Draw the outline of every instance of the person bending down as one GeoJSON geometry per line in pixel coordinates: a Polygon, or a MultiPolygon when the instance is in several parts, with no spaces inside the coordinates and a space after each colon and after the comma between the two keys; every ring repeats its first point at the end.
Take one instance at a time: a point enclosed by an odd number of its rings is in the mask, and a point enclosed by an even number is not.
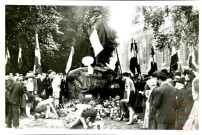
{"type": "Polygon", "coordinates": [[[76,107],[78,109],[77,116],[76,120],[70,124],[70,128],[72,128],[77,125],[81,122],[83,124],[83,128],[86,129],[88,129],[90,126],[91,128],[95,120],[97,115],[97,111],[96,111],[91,103],[91,102],[87,104],[77,104],[76,107]]]}
{"type": "Polygon", "coordinates": [[[36,118],[38,115],[43,116],[41,115],[45,115],[46,120],[48,118],[52,118],[50,117],[54,118],[58,118],[58,115],[54,107],[54,98],[53,96],[49,96],[49,98],[38,103],[35,109],[36,114],[35,115],[36,118]],[[55,115],[53,116],[51,116],[51,109],[55,115]]]}

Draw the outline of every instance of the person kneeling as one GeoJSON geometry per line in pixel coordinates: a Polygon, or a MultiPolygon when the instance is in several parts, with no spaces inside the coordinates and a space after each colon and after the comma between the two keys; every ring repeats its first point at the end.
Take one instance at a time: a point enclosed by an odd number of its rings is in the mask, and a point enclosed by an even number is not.
{"type": "Polygon", "coordinates": [[[49,98],[38,103],[35,109],[36,115],[35,113],[35,118],[40,117],[41,117],[45,116],[46,120],[48,118],[58,118],[58,115],[54,107],[54,98],[53,96],[49,96],[49,98]],[[53,113],[51,111],[52,109],[53,113]]]}
{"type": "Polygon", "coordinates": [[[77,116],[76,120],[72,123],[70,124],[70,128],[72,128],[81,122],[83,124],[83,128],[85,129],[89,129],[87,128],[92,127],[97,115],[97,111],[92,107],[96,104],[93,103],[92,105],[91,102],[88,104],[77,104],[76,107],[78,110],[77,116]]]}

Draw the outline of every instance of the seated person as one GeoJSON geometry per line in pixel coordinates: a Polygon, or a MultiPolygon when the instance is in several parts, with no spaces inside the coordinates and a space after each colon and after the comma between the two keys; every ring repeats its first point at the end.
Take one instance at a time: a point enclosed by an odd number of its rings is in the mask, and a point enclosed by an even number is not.
{"type": "Polygon", "coordinates": [[[49,98],[38,103],[35,109],[36,114],[35,115],[35,119],[37,116],[41,116],[45,115],[45,117],[46,119],[52,117],[58,118],[58,115],[54,107],[54,98],[53,96],[49,96],[49,98]],[[52,110],[55,115],[56,116],[51,116],[51,108],[52,110]]]}
{"type": "Polygon", "coordinates": [[[71,128],[77,125],[81,122],[83,124],[83,128],[86,129],[90,127],[92,127],[92,125],[95,120],[97,115],[97,111],[94,109],[95,103],[95,102],[91,100],[92,101],[85,103],[87,104],[78,104],[76,105],[76,109],[78,109],[77,116],[76,120],[72,123],[70,124],[70,128],[71,128]]]}

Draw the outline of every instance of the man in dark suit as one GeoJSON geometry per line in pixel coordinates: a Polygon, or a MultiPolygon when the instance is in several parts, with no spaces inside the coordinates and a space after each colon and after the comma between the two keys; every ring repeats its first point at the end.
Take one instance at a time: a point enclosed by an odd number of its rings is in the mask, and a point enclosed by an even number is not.
{"type": "Polygon", "coordinates": [[[174,80],[176,83],[175,87],[177,90],[176,96],[177,100],[176,99],[177,106],[175,107],[176,113],[177,111],[176,116],[176,129],[182,130],[185,123],[188,118],[189,115],[191,111],[192,105],[192,101],[189,100],[189,95],[186,88],[184,86],[185,79],[183,78],[177,78],[174,80]]]}
{"type": "Polygon", "coordinates": [[[173,86],[169,85],[166,81],[167,77],[166,74],[161,71],[159,71],[156,76],[160,87],[156,89],[156,97],[153,103],[156,108],[156,113],[157,129],[163,130],[168,129],[173,129],[174,127],[175,120],[172,117],[174,113],[175,109],[172,107],[176,99],[176,90],[173,86]]]}
{"type": "Polygon", "coordinates": [[[62,73],[60,74],[62,78],[60,88],[61,89],[60,93],[59,104],[60,104],[64,103],[64,99],[68,99],[68,85],[66,81],[66,75],[63,75],[62,73]]]}
{"type": "Polygon", "coordinates": [[[12,87],[10,95],[8,100],[10,105],[9,108],[9,112],[8,116],[7,127],[10,128],[12,127],[12,123],[13,121],[13,125],[15,128],[19,128],[19,117],[20,101],[21,99],[23,94],[26,93],[29,98],[37,100],[39,100],[41,99],[34,96],[30,93],[27,90],[24,84],[25,83],[26,83],[25,79],[23,82],[18,82],[14,83],[13,81],[12,86],[12,87]]]}
{"type": "MultiPolygon", "coordinates": [[[[156,96],[156,88],[157,90],[158,86],[156,86],[151,93],[148,101],[149,101],[150,106],[149,107],[149,127],[147,128],[152,129],[157,129],[156,116],[156,106],[155,108],[154,103],[156,96]]],[[[152,78],[156,79],[157,80],[156,74],[157,76],[158,71],[157,71],[152,74],[152,78]]]]}
{"type": "Polygon", "coordinates": [[[46,97],[45,99],[48,99],[50,95],[51,97],[53,93],[52,83],[53,79],[52,73],[53,75],[53,70],[49,70],[47,74],[47,76],[44,81],[45,81],[45,85],[46,97]]]}
{"type": "Polygon", "coordinates": [[[41,76],[40,73],[37,78],[37,82],[38,88],[37,94],[38,94],[40,98],[45,98],[43,94],[42,94],[45,89],[45,81],[46,75],[44,72],[41,76]]]}

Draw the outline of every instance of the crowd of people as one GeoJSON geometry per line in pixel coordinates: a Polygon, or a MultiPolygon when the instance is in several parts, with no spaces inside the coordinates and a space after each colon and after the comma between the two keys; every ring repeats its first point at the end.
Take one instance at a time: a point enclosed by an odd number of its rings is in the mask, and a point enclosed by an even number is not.
{"type": "Polygon", "coordinates": [[[36,116],[41,115],[42,115],[46,118],[48,118],[51,113],[50,114],[50,109],[52,109],[55,115],[55,117],[58,117],[56,112],[54,108],[60,108],[65,99],[68,99],[68,86],[66,80],[66,75],[62,73],[57,74],[57,73],[52,70],[50,70],[46,73],[39,74],[35,74],[31,71],[24,76],[21,74],[16,73],[14,76],[11,72],[10,74],[6,76],[5,87],[5,95],[6,109],[5,107],[6,113],[6,119],[7,127],[10,128],[12,127],[12,121],[14,127],[17,128],[19,127],[19,112],[27,117],[32,118],[35,116],[31,115],[31,111],[36,112],[36,116]]]}
{"type": "Polygon", "coordinates": [[[123,79],[125,82],[124,100],[123,98],[120,102],[121,112],[121,117],[117,120],[122,120],[127,117],[126,110],[129,111],[129,120],[126,124],[133,124],[137,120],[137,116],[134,108],[134,104],[137,99],[137,94],[134,93],[139,93],[146,98],[142,102],[144,107],[143,112],[144,116],[143,129],[161,129],[159,130],[171,129],[180,130],[189,128],[190,129],[198,129],[198,118],[196,113],[198,113],[199,83],[198,73],[192,71],[186,68],[183,73],[179,72],[175,72],[173,76],[166,70],[157,71],[152,74],[152,76],[147,76],[143,79],[147,82],[144,86],[144,91],[137,90],[135,86],[134,81],[132,81],[130,73],[123,73],[123,79]],[[191,112],[195,112],[195,116],[193,113],[191,112]]]}
{"type": "MultiPolygon", "coordinates": [[[[184,72],[175,72],[173,76],[166,70],[156,71],[150,76],[145,75],[143,79],[137,76],[131,77],[131,73],[122,73],[122,81],[125,82],[122,98],[119,103],[120,107],[120,117],[117,121],[125,120],[127,125],[130,125],[138,121],[138,111],[140,108],[140,104],[143,111],[143,129],[171,129],[180,130],[189,128],[192,129],[198,129],[198,118],[195,114],[195,117],[191,116],[197,112],[199,107],[198,101],[199,97],[199,82],[198,73],[185,68],[184,72]],[[139,100],[139,97],[144,97],[143,99],[139,100]]],[[[8,128],[14,127],[19,128],[19,112],[21,113],[25,112],[25,115],[30,118],[33,118],[30,112],[34,110],[35,118],[58,118],[57,112],[55,109],[60,107],[61,104],[63,104],[65,99],[68,99],[68,86],[66,80],[66,75],[60,73],[58,74],[51,70],[50,69],[46,75],[45,73],[39,74],[33,74],[33,72],[29,72],[25,77],[20,74],[13,75],[12,73],[6,76],[6,123],[8,128]]],[[[77,108],[79,111],[77,119],[71,124],[70,129],[81,122],[84,128],[90,127],[95,120],[97,113],[95,108],[92,107],[96,105],[88,103],[82,105],[78,105],[77,108]]]]}

